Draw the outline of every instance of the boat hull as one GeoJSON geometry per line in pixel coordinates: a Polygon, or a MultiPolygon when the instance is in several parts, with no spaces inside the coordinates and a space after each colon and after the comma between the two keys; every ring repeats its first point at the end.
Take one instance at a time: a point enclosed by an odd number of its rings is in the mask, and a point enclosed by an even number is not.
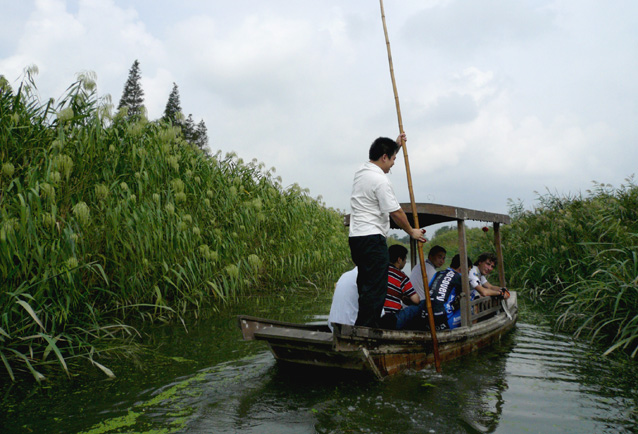
{"type": "MultiPolygon", "coordinates": [[[[239,316],[239,324],[245,340],[264,340],[277,360],[298,364],[363,371],[368,372],[378,378],[383,378],[409,369],[420,370],[434,364],[434,357],[432,340],[430,332],[379,329],[339,324],[333,324],[334,329],[333,333],[325,326],[308,325],[282,322],[246,316],[239,316]]],[[[516,292],[507,303],[507,313],[503,311],[491,318],[469,327],[462,327],[452,330],[437,332],[439,353],[442,363],[470,353],[500,340],[502,336],[514,327],[517,319],[517,311],[516,292]]]]}

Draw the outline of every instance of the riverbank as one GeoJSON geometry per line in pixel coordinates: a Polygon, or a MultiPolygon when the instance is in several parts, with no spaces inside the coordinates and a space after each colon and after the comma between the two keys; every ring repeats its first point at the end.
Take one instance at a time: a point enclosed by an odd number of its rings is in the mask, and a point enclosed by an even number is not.
{"type": "Polygon", "coordinates": [[[624,351],[635,359],[638,355],[638,247],[638,187],[630,177],[626,184],[616,188],[610,185],[594,183],[593,188],[585,194],[559,196],[549,193],[539,196],[537,206],[528,211],[519,203],[511,203],[512,224],[504,228],[503,242],[509,281],[554,315],[556,329],[603,344],[606,354],[616,351],[624,351]]]}
{"type": "Polygon", "coordinates": [[[178,321],[186,315],[196,316],[201,309],[224,309],[225,303],[238,301],[248,292],[264,291],[277,295],[278,288],[332,281],[348,266],[349,251],[340,213],[327,207],[296,184],[285,188],[274,172],[257,161],[245,162],[236,155],[209,155],[185,141],[180,129],[164,121],[141,118],[131,125],[121,113],[113,115],[110,101],[100,98],[90,75],[83,74],[58,101],[40,101],[31,75],[14,91],[5,80],[0,83],[0,217],[0,280],[3,286],[0,295],[0,375],[13,379],[27,374],[39,381],[50,375],[74,375],[76,365],[89,365],[109,376],[113,374],[100,356],[106,353],[125,355],[138,334],[130,320],[153,322],[178,321]]]}

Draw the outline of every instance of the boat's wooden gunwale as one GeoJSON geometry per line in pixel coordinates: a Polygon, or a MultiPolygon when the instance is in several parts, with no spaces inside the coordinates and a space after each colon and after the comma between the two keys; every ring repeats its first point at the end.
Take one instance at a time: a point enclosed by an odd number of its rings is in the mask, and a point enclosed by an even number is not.
{"type": "Polygon", "coordinates": [[[246,315],[240,315],[238,318],[239,327],[242,332],[244,340],[255,340],[255,332],[268,328],[275,327],[286,329],[292,329],[310,331],[331,333],[327,325],[321,325],[305,324],[286,322],[262,318],[246,315]]]}
{"type": "MultiPolygon", "coordinates": [[[[299,364],[364,371],[368,371],[376,377],[381,378],[408,369],[422,369],[434,363],[430,333],[425,331],[393,330],[386,330],[338,324],[334,324],[334,333],[325,332],[328,327],[284,322],[240,315],[239,321],[245,340],[264,340],[277,360],[299,364]]],[[[513,292],[508,304],[512,316],[511,320],[505,312],[498,313],[495,317],[473,325],[443,332],[438,333],[441,361],[448,361],[472,352],[496,341],[514,326],[517,319],[516,293],[513,292]]]]}

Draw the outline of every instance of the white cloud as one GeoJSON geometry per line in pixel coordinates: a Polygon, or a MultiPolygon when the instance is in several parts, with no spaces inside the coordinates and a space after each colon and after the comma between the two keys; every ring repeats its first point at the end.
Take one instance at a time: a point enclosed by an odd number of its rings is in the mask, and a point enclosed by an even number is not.
{"type": "MultiPolygon", "coordinates": [[[[36,0],[33,8],[24,25],[24,31],[18,40],[13,54],[0,59],[0,67],[5,75],[17,79],[25,65],[34,64],[39,67],[40,73],[37,83],[40,89],[48,91],[46,97],[50,96],[59,97],[73,80],[77,73],[87,70],[92,70],[98,74],[98,83],[103,90],[102,82],[112,89],[113,80],[121,81],[122,89],[126,76],[122,77],[141,53],[148,59],[161,59],[163,55],[162,44],[147,32],[133,9],[119,9],[111,0],[79,0],[76,12],[70,12],[67,2],[60,0],[36,0]]],[[[119,95],[113,95],[115,104],[119,99],[119,95]]]]}
{"type": "MultiPolygon", "coordinates": [[[[347,209],[353,171],[366,159],[369,143],[378,135],[396,136],[398,127],[378,4],[360,0],[309,2],[243,0],[229,3],[186,0],[177,7],[168,0],[37,0],[7,4],[8,15],[0,15],[0,73],[15,81],[27,65],[37,64],[41,73],[35,80],[43,97],[60,97],[79,71],[95,70],[100,93],[111,93],[117,106],[131,64],[138,58],[149,116],[154,119],[162,115],[173,82],[178,83],[183,111],[206,121],[213,150],[235,151],[246,160],[257,159],[277,168],[286,185],[296,182],[324,198],[328,205],[347,209]]],[[[586,189],[592,179],[619,184],[636,169],[638,82],[632,77],[638,66],[638,28],[630,17],[636,16],[636,3],[619,0],[614,8],[601,3],[573,1],[507,2],[492,0],[481,2],[406,0],[385,5],[404,126],[408,133],[412,172],[417,198],[505,212],[507,198],[521,197],[531,204],[535,190],[556,189],[563,191],[586,189]]],[[[400,199],[408,200],[403,163],[398,163],[391,177],[400,199]]]]}

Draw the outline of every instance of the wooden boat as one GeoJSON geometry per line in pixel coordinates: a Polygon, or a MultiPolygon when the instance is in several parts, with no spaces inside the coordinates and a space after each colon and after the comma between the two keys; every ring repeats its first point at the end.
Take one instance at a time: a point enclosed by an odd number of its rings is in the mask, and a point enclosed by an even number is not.
{"type": "MultiPolygon", "coordinates": [[[[419,370],[434,364],[431,333],[427,331],[398,330],[388,330],[333,323],[333,332],[325,325],[314,325],[290,323],[246,316],[239,316],[239,325],[245,340],[264,340],[277,360],[297,364],[365,371],[380,379],[408,369],[419,370]]],[[[462,327],[451,330],[437,331],[439,354],[442,362],[462,356],[499,340],[508,331],[515,326],[518,314],[516,293],[512,291],[509,300],[499,300],[489,297],[483,297],[470,302],[467,264],[461,260],[464,290],[461,300],[462,327]]],[[[501,286],[505,286],[505,280],[500,235],[500,225],[509,223],[510,219],[505,215],[434,204],[421,203],[417,205],[421,227],[456,220],[459,237],[459,251],[462,257],[466,255],[465,220],[474,220],[492,223],[494,229],[495,247],[498,263],[498,273],[501,286]]],[[[416,262],[416,245],[413,241],[411,248],[412,264],[416,262]]],[[[411,204],[401,204],[410,218],[411,204]]],[[[345,225],[349,223],[349,216],[345,217],[345,225]]]]}

